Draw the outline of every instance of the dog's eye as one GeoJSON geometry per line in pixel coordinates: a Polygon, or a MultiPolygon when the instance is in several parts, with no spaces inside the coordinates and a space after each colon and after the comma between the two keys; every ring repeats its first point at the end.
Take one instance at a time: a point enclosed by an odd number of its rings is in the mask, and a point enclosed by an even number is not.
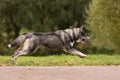
{"type": "Polygon", "coordinates": [[[81,34],[79,35],[84,36],[85,34],[85,32],[83,31],[79,33],[81,34]]]}
{"type": "Polygon", "coordinates": [[[82,32],[82,35],[85,35],[85,32],[82,32]]]}

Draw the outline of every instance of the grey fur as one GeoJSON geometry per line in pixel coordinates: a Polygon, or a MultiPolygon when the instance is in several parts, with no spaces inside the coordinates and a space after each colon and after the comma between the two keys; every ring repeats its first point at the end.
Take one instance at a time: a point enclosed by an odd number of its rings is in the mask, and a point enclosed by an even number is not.
{"type": "Polygon", "coordinates": [[[86,57],[86,55],[80,52],[74,48],[74,43],[81,41],[84,42],[88,41],[88,35],[87,37],[83,29],[83,28],[71,28],[73,29],[58,30],[54,32],[40,33],[26,33],[19,36],[7,46],[12,47],[17,46],[23,43],[23,47],[19,47],[15,52],[13,56],[13,60],[16,61],[17,57],[21,55],[26,55],[32,52],[36,49],[38,49],[41,45],[44,46],[48,47],[49,48],[55,49],[62,50],[68,53],[77,55],[81,57],[82,58],[86,57]]]}

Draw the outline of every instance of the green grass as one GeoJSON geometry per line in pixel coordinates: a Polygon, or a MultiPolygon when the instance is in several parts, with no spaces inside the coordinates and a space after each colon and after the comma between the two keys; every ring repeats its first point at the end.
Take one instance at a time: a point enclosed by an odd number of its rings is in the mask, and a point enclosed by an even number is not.
{"type": "Polygon", "coordinates": [[[80,58],[77,56],[71,55],[67,55],[63,54],[61,55],[57,55],[43,56],[39,56],[35,57],[31,56],[22,56],[18,58],[17,63],[18,64],[14,64],[12,60],[11,56],[0,56],[0,66],[11,66],[15,65],[20,66],[79,66],[88,65],[92,66],[90,65],[95,65],[99,66],[100,65],[120,65],[120,55],[118,54],[114,55],[100,54],[91,54],[87,56],[89,57],[85,58],[80,58]]]}

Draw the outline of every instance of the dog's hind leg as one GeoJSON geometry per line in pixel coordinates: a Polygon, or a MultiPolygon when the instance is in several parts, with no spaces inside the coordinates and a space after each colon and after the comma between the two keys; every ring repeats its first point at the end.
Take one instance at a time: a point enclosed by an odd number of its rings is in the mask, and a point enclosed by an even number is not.
{"type": "Polygon", "coordinates": [[[16,62],[17,58],[22,55],[26,55],[30,52],[27,50],[22,50],[18,52],[14,55],[13,56],[13,61],[16,62]]]}
{"type": "Polygon", "coordinates": [[[32,52],[36,49],[35,45],[32,40],[28,39],[27,39],[24,44],[23,48],[18,48],[18,49],[14,55],[13,56],[13,61],[15,62],[18,57],[22,55],[26,55],[32,52]]]}
{"type": "Polygon", "coordinates": [[[69,49],[62,49],[66,52],[72,54],[77,55],[82,58],[86,58],[84,57],[88,56],[79,51],[73,48],[69,49]]]}
{"type": "Polygon", "coordinates": [[[20,51],[15,55],[13,57],[13,61],[16,62],[17,58],[22,55],[26,55],[34,51],[29,49],[28,50],[24,50],[24,49],[20,51]]]}
{"type": "Polygon", "coordinates": [[[14,53],[12,56],[13,57],[17,55],[18,54],[20,53],[18,52],[22,50],[22,47],[19,47],[14,53]]]}

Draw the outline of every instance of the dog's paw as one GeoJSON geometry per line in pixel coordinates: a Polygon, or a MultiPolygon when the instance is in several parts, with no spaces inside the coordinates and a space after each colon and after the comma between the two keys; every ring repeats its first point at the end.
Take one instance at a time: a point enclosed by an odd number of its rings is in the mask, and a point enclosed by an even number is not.
{"type": "Polygon", "coordinates": [[[81,58],[84,58],[88,56],[84,54],[81,55],[77,55],[81,58]]]}

